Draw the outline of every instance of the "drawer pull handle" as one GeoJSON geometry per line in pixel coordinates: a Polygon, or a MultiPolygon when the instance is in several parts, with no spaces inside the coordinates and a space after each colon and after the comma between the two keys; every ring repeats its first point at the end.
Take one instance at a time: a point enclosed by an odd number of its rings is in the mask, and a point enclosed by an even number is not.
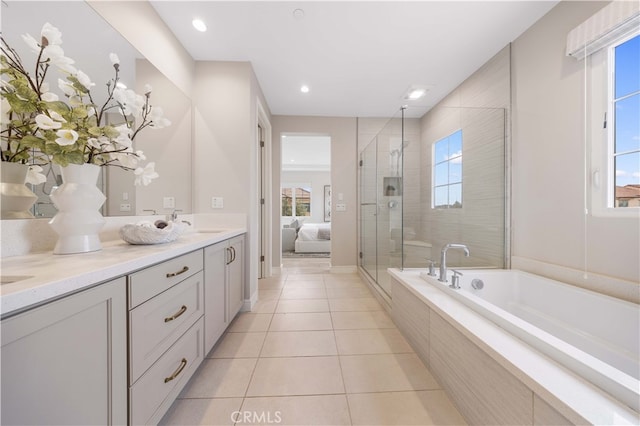
{"type": "Polygon", "coordinates": [[[173,315],[169,317],[166,317],[164,320],[165,323],[168,322],[175,320],[187,311],[187,306],[185,305],[183,305],[178,312],[177,312],[173,315]]]}
{"type": "Polygon", "coordinates": [[[187,361],[184,357],[181,361],[180,365],[176,371],[169,377],[164,378],[164,383],[167,383],[175,379],[183,370],[187,365],[187,361]]]}
{"type": "Polygon", "coordinates": [[[189,267],[188,266],[184,266],[180,271],[171,273],[167,273],[166,276],[168,278],[174,277],[178,275],[182,274],[188,271],[189,269],[189,267]]]}

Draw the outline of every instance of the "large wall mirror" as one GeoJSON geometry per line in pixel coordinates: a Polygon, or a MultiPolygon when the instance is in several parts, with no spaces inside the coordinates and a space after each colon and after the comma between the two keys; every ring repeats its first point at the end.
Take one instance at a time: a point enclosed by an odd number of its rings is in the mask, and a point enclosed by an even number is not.
{"type": "MultiPolygon", "coordinates": [[[[147,129],[135,138],[135,149],[144,151],[148,161],[154,161],[160,177],[147,186],[134,186],[134,174],[114,167],[103,167],[99,184],[107,198],[103,208],[103,216],[114,216],[167,214],[177,209],[184,213],[192,213],[191,173],[192,149],[191,123],[192,107],[190,98],[179,89],[86,3],[78,1],[2,1],[2,35],[12,48],[17,50],[27,68],[35,65],[36,55],[29,50],[21,36],[28,33],[38,39],[43,25],[48,22],[61,31],[65,55],[75,60],[74,66],[87,74],[95,84],[91,91],[96,105],[106,99],[106,82],[113,78],[113,68],[109,58],[109,53],[116,53],[120,60],[120,81],[141,95],[147,83],[152,86],[151,104],[162,108],[165,116],[172,122],[171,126],[161,129],[147,129]]],[[[34,217],[52,217],[56,211],[48,196],[54,187],[60,183],[59,170],[56,165],[44,167],[48,182],[32,188],[39,198],[33,209],[34,217]]],[[[66,78],[63,74],[52,67],[47,77],[52,89],[57,89],[57,78],[66,78]]]]}

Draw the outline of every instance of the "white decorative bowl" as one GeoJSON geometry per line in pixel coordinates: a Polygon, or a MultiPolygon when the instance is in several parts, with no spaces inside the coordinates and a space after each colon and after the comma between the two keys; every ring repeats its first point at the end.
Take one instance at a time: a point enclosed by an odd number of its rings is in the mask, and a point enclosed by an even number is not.
{"type": "Polygon", "coordinates": [[[184,222],[175,222],[169,221],[165,227],[161,229],[149,223],[137,224],[128,224],[123,226],[119,232],[122,239],[129,244],[140,245],[160,244],[174,241],[190,226],[184,222]]]}

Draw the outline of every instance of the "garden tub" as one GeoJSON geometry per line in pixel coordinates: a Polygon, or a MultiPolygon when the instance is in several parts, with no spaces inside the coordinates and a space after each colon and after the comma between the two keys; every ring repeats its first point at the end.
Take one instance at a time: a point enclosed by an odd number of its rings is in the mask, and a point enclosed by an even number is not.
{"type": "Polygon", "coordinates": [[[460,289],[450,288],[451,277],[444,283],[424,272],[420,272],[420,277],[502,328],[606,392],[635,411],[640,411],[640,314],[639,305],[517,270],[467,269],[461,270],[460,289]]]}

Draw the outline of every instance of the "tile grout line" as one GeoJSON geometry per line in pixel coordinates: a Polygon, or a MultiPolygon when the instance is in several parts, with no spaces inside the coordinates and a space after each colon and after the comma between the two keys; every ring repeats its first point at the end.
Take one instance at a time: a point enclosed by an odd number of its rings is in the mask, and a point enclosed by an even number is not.
{"type": "MultiPolygon", "coordinates": [[[[248,397],[247,394],[252,382],[259,362],[261,358],[262,351],[264,347],[268,333],[269,333],[269,329],[273,320],[274,313],[271,313],[271,318],[267,327],[265,331],[265,336],[262,342],[260,349],[257,354],[256,361],[253,368],[242,398],[242,401],[239,408],[239,411],[242,412],[245,406],[245,403],[248,397]]],[[[237,422],[234,422],[234,426],[237,425],[237,422]]],[[[235,356],[233,359],[237,359],[235,356]]]]}
{"type": "MultiPolygon", "coordinates": [[[[353,419],[351,407],[349,403],[349,400],[346,387],[346,383],[342,363],[340,351],[338,345],[335,326],[334,322],[333,317],[334,312],[331,311],[329,312],[332,324],[332,328],[338,361],[343,386],[344,390],[344,396],[347,407],[347,411],[349,419],[349,425],[353,425],[353,419]]],[[[329,303],[328,299],[326,303],[329,303]]]]}

